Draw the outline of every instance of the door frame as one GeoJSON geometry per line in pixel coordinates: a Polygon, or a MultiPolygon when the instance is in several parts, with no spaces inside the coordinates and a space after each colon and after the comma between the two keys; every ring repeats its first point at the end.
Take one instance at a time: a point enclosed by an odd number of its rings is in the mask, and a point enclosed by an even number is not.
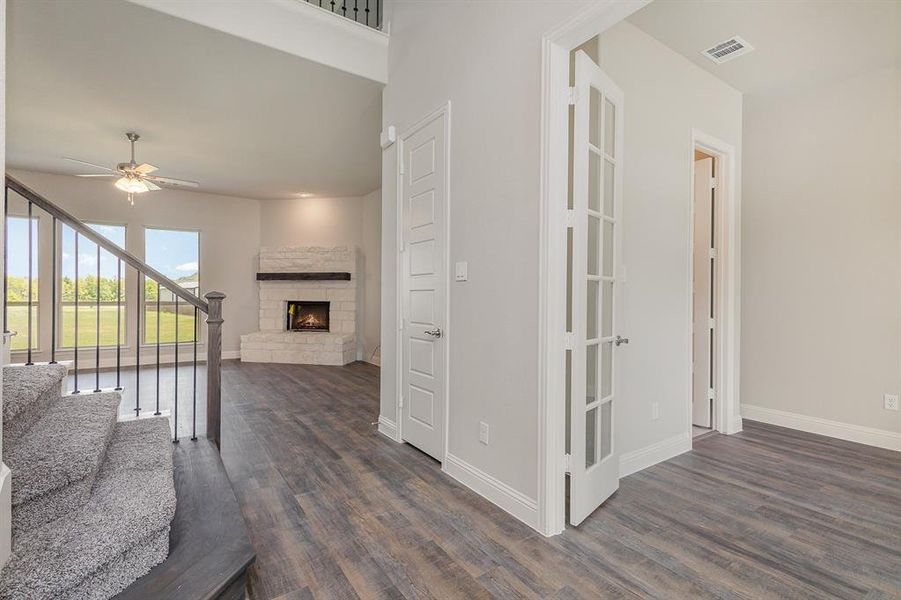
{"type": "MultiPolygon", "coordinates": [[[[740,298],[737,293],[740,280],[740,201],[736,191],[736,148],[730,144],[697,129],[692,129],[689,163],[690,195],[688,199],[690,211],[688,261],[688,333],[692,334],[693,328],[694,227],[694,156],[696,148],[714,158],[714,170],[716,202],[714,209],[715,232],[713,238],[717,255],[714,274],[714,297],[716,325],[714,329],[714,346],[713,350],[715,378],[713,429],[726,435],[742,431],[739,403],[740,298]]],[[[686,431],[690,440],[692,429],[692,403],[693,397],[692,356],[690,351],[687,358],[689,387],[686,431]]]]}
{"type": "Polygon", "coordinates": [[[566,397],[561,391],[565,389],[566,313],[566,224],[568,185],[569,137],[569,52],[649,4],[651,0],[599,0],[579,12],[566,21],[542,35],[540,146],[539,321],[539,350],[538,445],[538,530],[548,537],[561,533],[565,530],[565,431],[566,397]]]}
{"type": "Polygon", "coordinates": [[[403,404],[402,406],[404,361],[403,344],[403,328],[405,309],[403,255],[403,223],[404,219],[403,194],[403,175],[400,170],[404,159],[404,148],[405,140],[426,125],[439,118],[444,118],[445,154],[445,209],[442,215],[445,221],[445,321],[442,331],[442,339],[445,345],[444,374],[444,405],[443,458],[440,462],[443,466],[449,450],[450,360],[451,327],[450,280],[450,231],[450,186],[451,100],[444,103],[407,128],[397,137],[395,174],[396,178],[396,241],[395,246],[396,284],[397,334],[396,347],[397,365],[396,374],[397,380],[395,404],[396,441],[403,443],[403,404]]]}

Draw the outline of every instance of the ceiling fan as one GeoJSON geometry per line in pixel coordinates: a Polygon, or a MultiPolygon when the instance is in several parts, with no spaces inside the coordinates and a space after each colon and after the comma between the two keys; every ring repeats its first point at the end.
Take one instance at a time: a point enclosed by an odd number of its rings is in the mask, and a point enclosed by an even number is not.
{"type": "Polygon", "coordinates": [[[155,166],[145,163],[137,164],[135,160],[135,144],[140,138],[139,134],[127,131],[126,136],[131,145],[131,162],[118,163],[114,169],[77,159],[66,157],[62,159],[82,164],[106,171],[108,173],[77,174],[78,177],[113,177],[118,178],[114,185],[121,190],[127,192],[129,202],[134,206],[134,194],[160,190],[159,184],[180,187],[198,187],[198,182],[170,178],[150,174],[159,170],[155,166]]]}

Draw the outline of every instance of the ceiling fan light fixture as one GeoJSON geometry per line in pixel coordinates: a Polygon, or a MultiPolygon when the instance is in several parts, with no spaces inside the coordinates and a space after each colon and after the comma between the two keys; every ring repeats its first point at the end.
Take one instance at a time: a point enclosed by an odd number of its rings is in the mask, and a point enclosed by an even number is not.
{"type": "Polygon", "coordinates": [[[115,187],[130,194],[149,192],[149,187],[145,182],[137,178],[123,177],[115,181],[115,187]]]}

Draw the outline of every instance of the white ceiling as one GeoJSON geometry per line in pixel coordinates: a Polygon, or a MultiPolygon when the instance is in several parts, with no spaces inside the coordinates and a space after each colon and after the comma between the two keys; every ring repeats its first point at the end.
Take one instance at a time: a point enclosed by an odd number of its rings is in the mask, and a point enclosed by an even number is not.
{"type": "Polygon", "coordinates": [[[898,64],[901,53],[901,4],[898,0],[756,0],[657,0],[629,17],[629,21],[667,46],[740,91],[752,95],[780,94],[794,88],[806,87],[848,77],[876,68],[898,64]],[[700,52],[737,34],[756,48],[752,52],[717,66],[700,52]]]}
{"type": "Polygon", "coordinates": [[[137,147],[137,161],[157,165],[160,175],[199,181],[201,191],[255,198],[287,198],[303,191],[331,197],[364,195],[380,186],[381,84],[126,2],[99,0],[38,1],[12,0],[8,5],[7,98],[7,163],[10,167],[65,174],[91,171],[61,159],[65,155],[108,166],[130,158],[125,131],[134,130],[143,136],[137,147]]]}

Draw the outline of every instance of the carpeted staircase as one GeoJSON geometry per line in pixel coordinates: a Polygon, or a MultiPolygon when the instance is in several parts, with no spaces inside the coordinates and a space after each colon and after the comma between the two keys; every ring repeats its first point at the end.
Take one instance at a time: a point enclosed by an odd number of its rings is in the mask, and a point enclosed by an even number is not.
{"type": "Polygon", "coordinates": [[[175,512],[176,499],[173,478],[172,446],[168,418],[151,418],[117,423],[119,392],[86,393],[62,396],[62,384],[67,370],[62,364],[3,367],[3,460],[12,471],[12,516],[13,546],[11,558],[0,573],[0,599],[107,599],[118,593],[167,557],[169,550],[169,528],[175,512]]]}

